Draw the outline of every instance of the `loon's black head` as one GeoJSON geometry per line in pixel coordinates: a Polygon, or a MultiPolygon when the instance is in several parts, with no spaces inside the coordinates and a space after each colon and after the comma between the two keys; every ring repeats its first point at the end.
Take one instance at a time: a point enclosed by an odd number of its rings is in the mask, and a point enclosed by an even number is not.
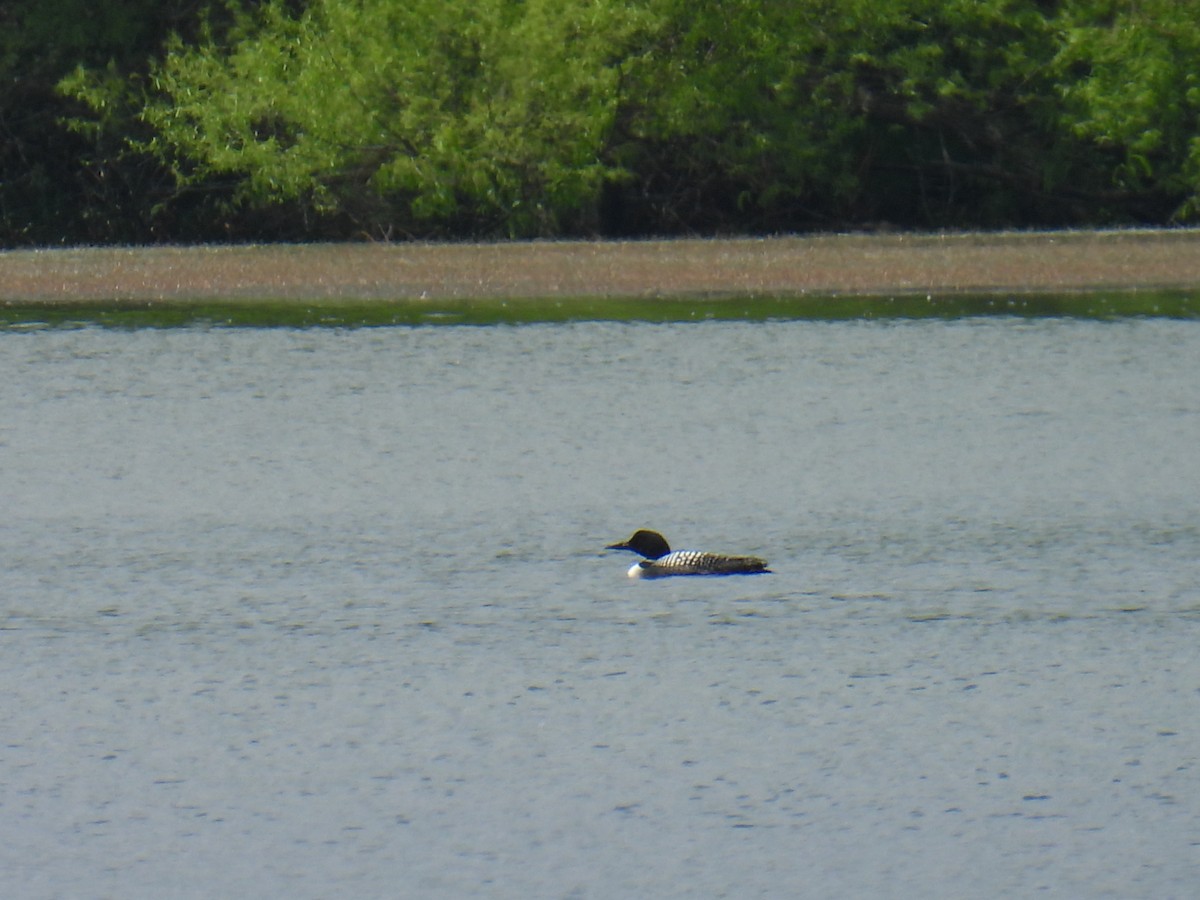
{"type": "Polygon", "coordinates": [[[629,550],[649,559],[658,559],[670,553],[670,547],[661,534],[648,530],[637,530],[626,542],[606,546],[606,549],[612,549],[629,550]]]}

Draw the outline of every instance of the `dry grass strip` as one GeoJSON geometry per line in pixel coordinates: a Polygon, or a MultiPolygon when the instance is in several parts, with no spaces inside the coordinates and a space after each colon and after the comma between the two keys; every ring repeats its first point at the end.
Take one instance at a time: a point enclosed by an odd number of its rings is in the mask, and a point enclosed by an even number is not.
{"type": "Polygon", "coordinates": [[[63,249],[0,252],[0,302],[223,301],[267,299],[305,301],[457,299],[507,297],[671,297],[920,294],[1200,288],[1200,230],[1171,230],[923,235],[872,235],[618,242],[530,242],[483,244],[334,244],[63,249]]]}

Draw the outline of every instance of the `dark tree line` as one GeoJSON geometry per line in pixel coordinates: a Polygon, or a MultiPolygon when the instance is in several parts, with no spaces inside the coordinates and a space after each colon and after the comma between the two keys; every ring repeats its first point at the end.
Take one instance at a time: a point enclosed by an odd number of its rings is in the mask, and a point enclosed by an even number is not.
{"type": "Polygon", "coordinates": [[[885,226],[922,229],[1171,224],[1195,221],[1200,199],[1200,0],[597,0],[116,0],[6,1],[0,17],[0,245],[255,239],[440,238],[792,232],[885,226]]]}

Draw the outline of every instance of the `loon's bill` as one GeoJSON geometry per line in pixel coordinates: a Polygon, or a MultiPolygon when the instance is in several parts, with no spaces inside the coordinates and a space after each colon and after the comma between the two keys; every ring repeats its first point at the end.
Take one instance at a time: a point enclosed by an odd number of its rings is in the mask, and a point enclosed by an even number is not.
{"type": "Polygon", "coordinates": [[[736,575],[770,573],[766,561],[758,557],[738,556],[687,550],[671,551],[667,541],[657,532],[646,530],[638,530],[625,542],[607,545],[606,549],[629,550],[646,558],[631,567],[627,575],[633,578],[650,578],[685,575],[736,575]]]}

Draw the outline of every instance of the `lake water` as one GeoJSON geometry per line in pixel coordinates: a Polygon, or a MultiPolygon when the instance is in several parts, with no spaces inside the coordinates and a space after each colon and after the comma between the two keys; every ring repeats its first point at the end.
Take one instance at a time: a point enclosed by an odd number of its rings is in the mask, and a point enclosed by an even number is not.
{"type": "Polygon", "coordinates": [[[0,872],[10,897],[740,897],[1191,897],[1200,878],[1200,321],[993,318],[939,321],[547,325],[354,329],[61,329],[0,333],[0,684],[0,872]],[[638,582],[625,577],[633,557],[601,549],[642,526],[661,530],[675,546],[766,556],[771,576],[638,582]]]}

